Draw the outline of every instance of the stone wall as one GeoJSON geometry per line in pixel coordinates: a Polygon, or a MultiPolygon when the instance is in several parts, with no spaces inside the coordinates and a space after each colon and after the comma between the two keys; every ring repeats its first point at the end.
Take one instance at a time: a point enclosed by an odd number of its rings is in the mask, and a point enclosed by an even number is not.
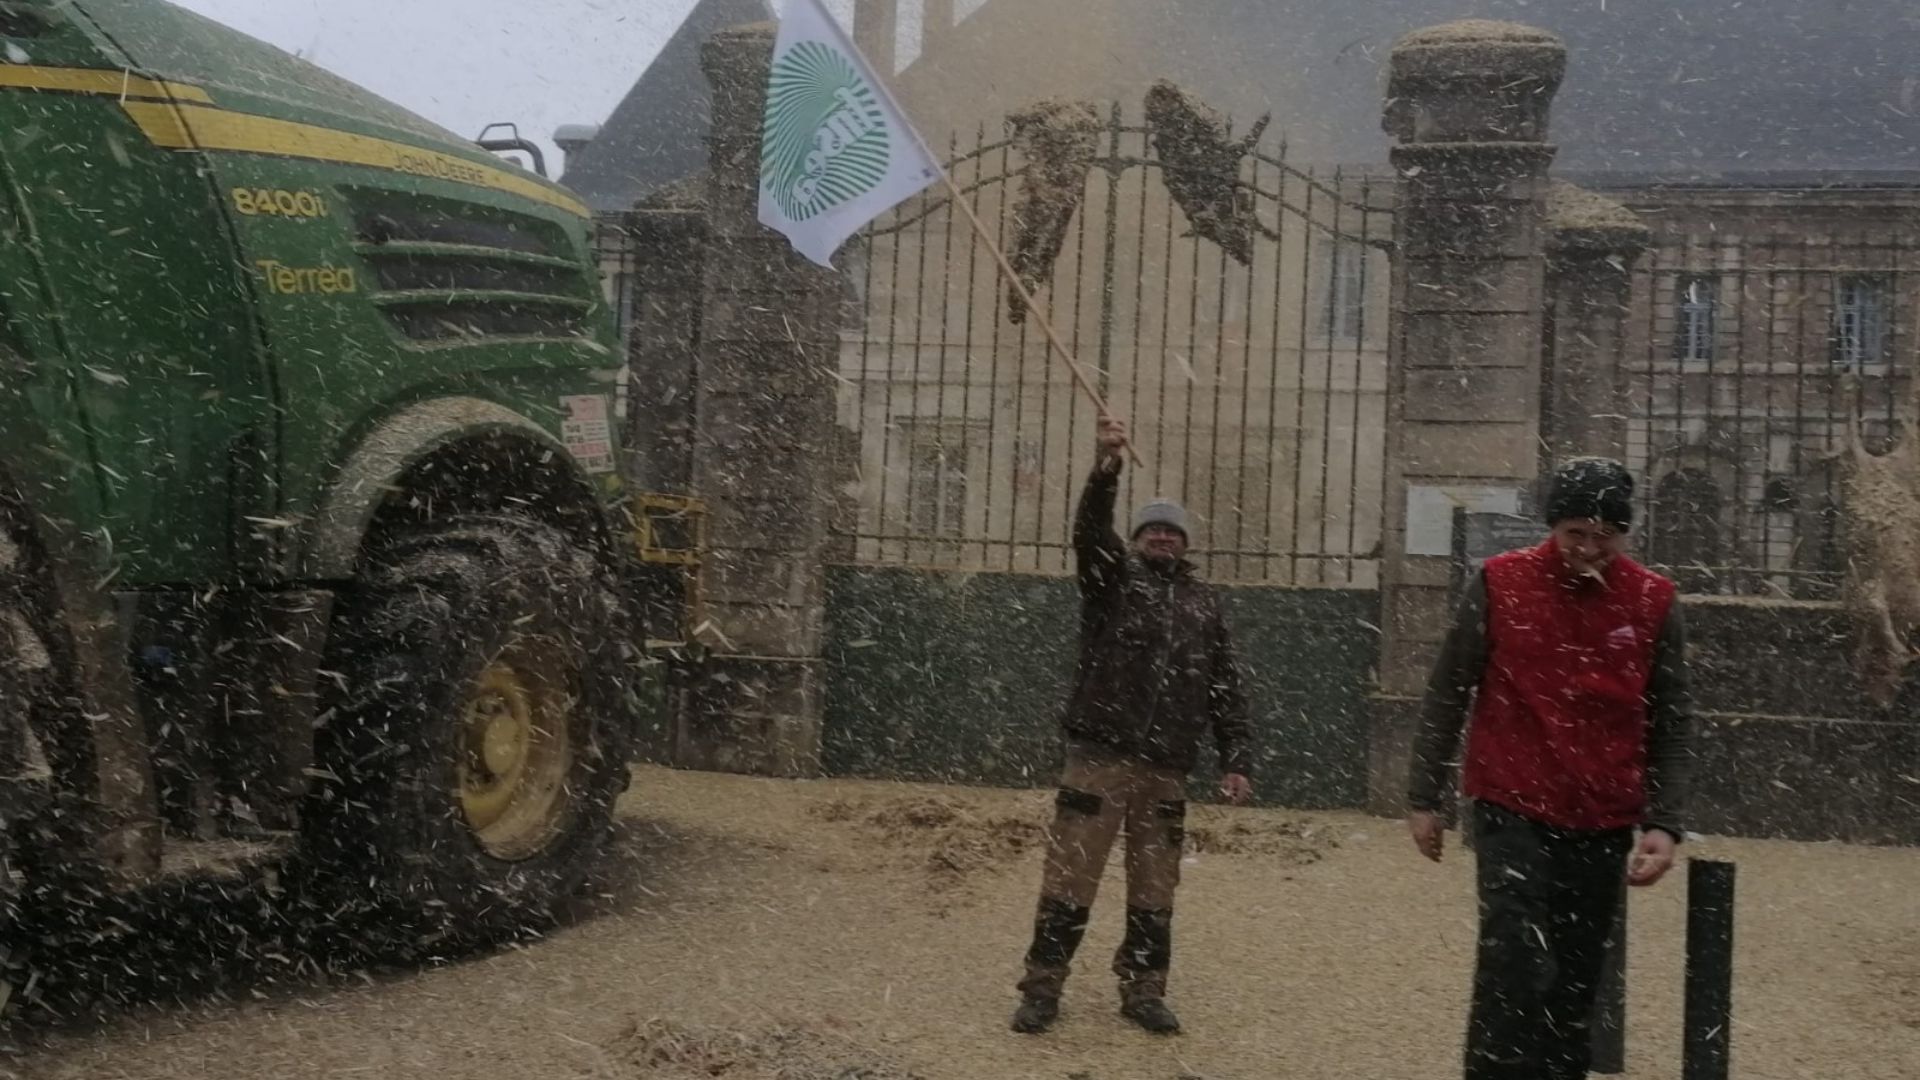
{"type": "MultiPolygon", "coordinates": [[[[1073,669],[1077,599],[1071,579],[1048,575],[948,572],[877,566],[840,566],[829,569],[823,767],[828,774],[953,783],[1043,787],[1052,783],[1059,758],[1058,718],[1073,669]]],[[[1700,724],[1693,830],[1714,834],[1920,845],[1920,726],[1909,719],[1920,706],[1920,689],[1889,713],[1873,713],[1848,675],[1846,619],[1830,604],[1699,599],[1686,603],[1700,724]]],[[[1249,688],[1262,750],[1258,781],[1262,803],[1309,808],[1357,808],[1369,805],[1369,775],[1377,789],[1374,811],[1397,816],[1408,764],[1400,743],[1369,745],[1367,695],[1378,650],[1375,594],[1366,590],[1224,587],[1229,619],[1251,678],[1249,688]]],[[[1196,773],[1196,793],[1206,790],[1207,762],[1196,773]]]]}
{"type": "Polygon", "coordinates": [[[1915,680],[1891,710],[1873,709],[1850,672],[1850,624],[1837,605],[1807,602],[1701,598],[1687,602],[1691,665],[1697,702],[1703,713],[1696,766],[1696,804],[1692,828],[1705,833],[1920,845],[1920,681],[1915,680]]]}

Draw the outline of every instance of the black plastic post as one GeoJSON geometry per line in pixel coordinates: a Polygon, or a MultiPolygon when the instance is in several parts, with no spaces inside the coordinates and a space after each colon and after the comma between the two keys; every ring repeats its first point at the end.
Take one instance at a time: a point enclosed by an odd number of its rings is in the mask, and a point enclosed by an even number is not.
{"type": "Polygon", "coordinates": [[[1614,921],[1607,940],[1605,959],[1597,989],[1590,1025],[1591,1059],[1590,1071],[1596,1074],[1615,1075],[1624,1072],[1628,903],[1628,888],[1623,877],[1620,887],[1621,893],[1614,921]]]}
{"type": "Polygon", "coordinates": [[[1729,862],[1689,859],[1684,1018],[1685,1027],[1682,1080],[1727,1080],[1730,1064],[1730,1022],[1734,921],[1735,865],[1729,862]]]}

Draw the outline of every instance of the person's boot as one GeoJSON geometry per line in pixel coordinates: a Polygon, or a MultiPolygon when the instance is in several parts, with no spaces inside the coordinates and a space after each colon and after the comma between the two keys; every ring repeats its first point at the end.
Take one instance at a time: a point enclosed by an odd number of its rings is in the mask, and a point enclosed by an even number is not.
{"type": "Polygon", "coordinates": [[[1090,909],[1063,900],[1042,897],[1036,916],[1033,940],[1025,959],[1025,974],[1019,984],[1022,1002],[1013,1015],[1010,1026],[1013,1031],[1025,1034],[1037,1034],[1048,1030],[1058,1018],[1060,996],[1074,956],[1088,924],[1090,909]]]}
{"type": "Polygon", "coordinates": [[[1141,991],[1124,992],[1120,1011],[1124,1017],[1149,1033],[1161,1035],[1178,1034],[1181,1030],[1180,1022],[1162,996],[1141,991]]]}
{"type": "Polygon", "coordinates": [[[1011,1031],[1024,1034],[1040,1034],[1050,1029],[1059,1016],[1059,1000],[1057,996],[1053,997],[1031,993],[1024,996],[1022,1002],[1013,1014],[1010,1025],[1011,1031]]]}
{"type": "Polygon", "coordinates": [[[1131,907],[1127,910],[1125,935],[1115,957],[1114,970],[1120,981],[1121,1015],[1150,1033],[1168,1035],[1180,1032],[1180,1022],[1164,1000],[1171,955],[1171,911],[1131,907]]]}

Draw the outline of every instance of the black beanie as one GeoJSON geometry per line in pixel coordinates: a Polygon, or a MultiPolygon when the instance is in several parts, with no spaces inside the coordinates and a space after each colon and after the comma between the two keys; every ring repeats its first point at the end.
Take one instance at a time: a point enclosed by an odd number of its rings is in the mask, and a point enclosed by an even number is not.
{"type": "Polygon", "coordinates": [[[1630,527],[1633,515],[1633,478],[1624,465],[1615,460],[1597,457],[1584,457],[1567,461],[1554,472],[1544,506],[1544,517],[1550,526],[1567,519],[1588,518],[1606,522],[1624,530],[1630,527]]]}

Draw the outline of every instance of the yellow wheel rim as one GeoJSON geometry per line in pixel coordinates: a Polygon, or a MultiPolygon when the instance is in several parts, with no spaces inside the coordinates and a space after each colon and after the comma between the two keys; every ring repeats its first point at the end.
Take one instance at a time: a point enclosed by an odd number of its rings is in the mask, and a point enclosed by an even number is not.
{"type": "Polygon", "coordinates": [[[499,653],[474,680],[462,712],[463,743],[459,773],[459,803],[466,822],[482,848],[498,859],[520,861],[541,853],[557,835],[568,808],[568,779],[574,755],[572,701],[563,688],[566,663],[557,650],[532,642],[518,642],[499,653]]]}

